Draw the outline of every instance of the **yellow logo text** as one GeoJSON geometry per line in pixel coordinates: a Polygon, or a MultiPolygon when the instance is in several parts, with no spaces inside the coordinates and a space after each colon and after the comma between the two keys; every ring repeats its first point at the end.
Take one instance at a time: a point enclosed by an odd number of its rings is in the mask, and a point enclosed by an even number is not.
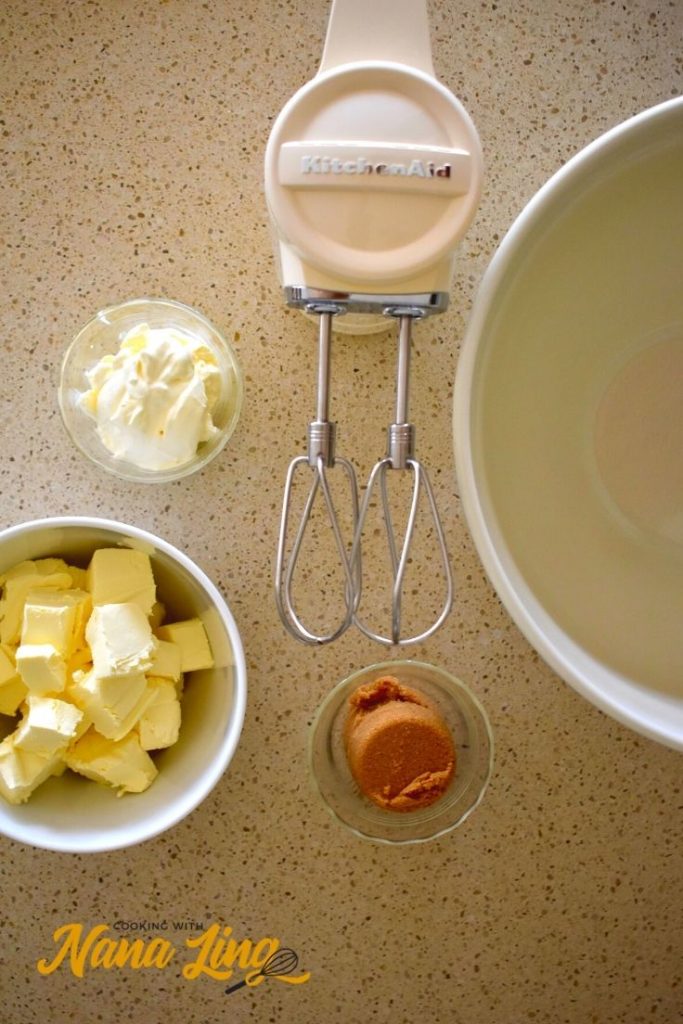
{"type": "MultiPolygon", "coordinates": [[[[279,938],[264,937],[256,941],[246,938],[239,940],[233,935],[232,928],[214,922],[200,934],[185,938],[184,947],[194,957],[182,967],[181,976],[188,981],[194,981],[202,976],[221,981],[229,980],[238,969],[242,974],[242,980],[236,988],[246,985],[253,988],[268,977],[291,984],[302,984],[310,979],[310,971],[292,975],[299,960],[292,950],[281,949],[279,938]]],[[[82,923],[74,922],[59,926],[51,936],[58,949],[52,958],[40,958],[35,967],[41,975],[48,976],[63,966],[79,979],[92,970],[129,969],[133,970],[150,969],[162,970],[168,967],[178,951],[170,940],[159,936],[128,938],[113,933],[108,924],[98,924],[86,930],[82,923]]]]}

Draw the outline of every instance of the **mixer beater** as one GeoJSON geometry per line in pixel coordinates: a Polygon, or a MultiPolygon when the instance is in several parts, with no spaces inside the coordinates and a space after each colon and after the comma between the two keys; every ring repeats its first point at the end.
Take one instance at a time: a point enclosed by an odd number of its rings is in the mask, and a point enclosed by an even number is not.
{"type": "Polygon", "coordinates": [[[351,623],[360,598],[361,578],[359,545],[349,557],[348,547],[342,536],[338,517],[330,489],[327,472],[337,465],[341,466],[349,481],[353,524],[356,529],[359,517],[358,489],[354,468],[348,460],[336,456],[336,424],[329,421],[330,355],[332,318],[344,309],[331,302],[308,305],[307,311],[319,315],[318,387],[316,419],[310,422],[308,428],[308,453],[292,459],[288,470],[285,487],[275,572],[275,594],[277,607],[283,624],[294,637],[308,644],[322,644],[330,642],[342,635],[351,623]],[[293,578],[318,491],[322,493],[339,560],[345,579],[345,601],[346,613],[338,627],[327,633],[316,634],[306,629],[297,613],[292,596],[293,578]],[[286,550],[291,501],[297,467],[307,465],[312,471],[313,475],[302,517],[288,556],[286,550]]]}
{"type": "Polygon", "coordinates": [[[412,323],[423,316],[423,310],[413,307],[394,307],[387,310],[387,315],[397,318],[399,324],[395,421],[387,428],[387,451],[385,456],[377,462],[369,477],[357,523],[351,553],[351,563],[360,558],[361,540],[368,511],[375,489],[379,490],[393,579],[392,596],[391,635],[384,636],[368,628],[357,613],[360,600],[360,585],[356,599],[354,622],[365,635],[377,642],[404,646],[424,641],[438,629],[449,614],[453,597],[453,582],[444,533],[431,483],[426,469],[415,456],[415,427],[408,420],[408,402],[412,323]],[[414,533],[420,499],[423,492],[427,497],[445,581],[445,596],[441,612],[431,626],[414,636],[401,638],[403,585],[414,533]],[[399,555],[392,519],[387,486],[388,472],[395,470],[410,470],[413,474],[413,486],[407,522],[399,555]]]}
{"type": "Polygon", "coordinates": [[[415,457],[415,428],[408,420],[408,403],[412,322],[425,314],[419,307],[388,307],[384,314],[396,318],[399,324],[396,402],[395,420],[387,430],[387,454],[377,462],[370,475],[360,510],[356,477],[352,464],[335,453],[336,425],[328,420],[330,368],[330,341],[332,317],[344,311],[342,306],[323,302],[307,304],[307,311],[319,315],[319,348],[317,416],[308,426],[308,453],[294,458],[290,464],[286,480],[275,570],[275,591],[277,607],[284,625],[293,636],[308,644],[323,644],[339,638],[353,621],[367,637],[383,644],[407,645],[423,641],[439,628],[450,611],[453,595],[452,577],[443,528],[427,471],[415,457]],[[326,633],[314,633],[303,624],[295,608],[292,586],[303,540],[311,520],[312,511],[319,489],[323,496],[329,524],[344,577],[344,616],[335,629],[326,633]],[[445,598],[440,614],[430,627],[411,637],[401,637],[403,584],[422,492],[427,496],[445,580],[445,598]],[[358,615],[362,591],[362,535],[371,501],[376,488],[379,492],[388,551],[393,575],[391,633],[386,637],[370,629],[358,615]],[[411,470],[414,478],[408,517],[399,554],[392,518],[387,486],[388,470],[411,470]],[[350,545],[344,541],[337,513],[328,482],[327,471],[340,464],[348,479],[351,501],[353,537],[350,545]],[[293,486],[298,467],[307,465],[314,472],[301,519],[289,552],[287,542],[293,486]]]}
{"type": "Polygon", "coordinates": [[[287,472],[275,571],[276,604],[287,631],[307,644],[324,644],[339,638],[353,622],[367,637],[381,643],[403,645],[422,642],[442,625],[452,605],[453,585],[443,528],[427,471],[415,456],[415,429],[408,419],[411,334],[414,321],[447,308],[455,248],[475,214],[481,187],[481,152],[477,132],[460,102],[433,75],[425,0],[334,0],[320,72],[288,101],[273,125],[266,152],[264,189],[277,239],[280,271],[286,304],[319,317],[317,411],[308,429],[308,452],[293,459],[287,472]],[[333,319],[336,331],[359,318],[366,324],[357,333],[386,330],[388,318],[398,324],[398,357],[395,420],[389,425],[386,455],[373,468],[360,506],[355,472],[349,461],[335,454],[336,426],[329,420],[330,354],[333,319]],[[317,499],[321,498],[342,580],[342,613],[334,626],[319,631],[305,624],[294,599],[294,582],[317,499]],[[444,600],[430,626],[411,636],[404,635],[403,598],[420,505],[426,510],[444,579],[444,600]],[[374,500],[380,508],[391,570],[391,628],[384,633],[369,627],[361,609],[363,585],[363,535],[374,500]],[[412,474],[412,491],[401,543],[392,518],[388,480],[395,471],[412,474]],[[290,543],[288,538],[294,481],[305,468],[312,475],[302,517],[290,543]],[[334,470],[339,470],[349,496],[346,520],[352,525],[343,529],[329,482],[334,470]]]}

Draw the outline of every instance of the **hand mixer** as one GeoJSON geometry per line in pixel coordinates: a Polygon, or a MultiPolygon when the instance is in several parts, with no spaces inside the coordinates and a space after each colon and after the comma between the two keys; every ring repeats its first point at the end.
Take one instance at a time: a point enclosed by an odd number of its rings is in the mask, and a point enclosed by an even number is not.
{"type": "Polygon", "coordinates": [[[414,426],[407,420],[412,323],[447,308],[455,247],[474,216],[480,193],[482,173],[481,150],[476,130],[461,104],[433,75],[425,0],[334,0],[320,71],[289,100],[273,125],[265,157],[265,191],[275,233],[285,302],[319,318],[317,412],[308,429],[308,452],[293,459],[287,474],[275,570],[276,603],[285,628],[298,639],[311,644],[330,643],[354,622],[367,636],[381,643],[404,645],[423,641],[443,623],[452,606],[453,584],[444,534],[428,473],[415,456],[414,426]],[[335,452],[336,425],[329,420],[331,330],[344,330],[344,319],[357,334],[386,329],[388,319],[398,324],[398,358],[395,421],[389,426],[387,451],[373,469],[361,504],[353,466],[335,452]],[[342,571],[344,611],[337,626],[325,632],[303,624],[293,597],[293,580],[317,495],[321,495],[342,571]],[[420,499],[426,497],[444,577],[444,600],[440,613],[428,628],[413,636],[402,635],[403,588],[420,499]],[[392,575],[391,628],[387,635],[368,627],[362,616],[362,541],[368,510],[376,493],[382,510],[392,575]],[[402,544],[398,545],[390,509],[386,477],[395,471],[412,471],[413,488],[402,544]],[[348,485],[352,537],[343,537],[328,474],[338,468],[348,485]],[[289,525],[293,483],[301,466],[312,477],[300,524],[289,545],[289,525]]]}

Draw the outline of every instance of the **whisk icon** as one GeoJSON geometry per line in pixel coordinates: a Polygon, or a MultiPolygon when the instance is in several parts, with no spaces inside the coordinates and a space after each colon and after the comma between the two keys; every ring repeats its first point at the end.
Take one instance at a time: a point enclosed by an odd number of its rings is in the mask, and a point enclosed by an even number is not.
{"type": "MultiPolygon", "coordinates": [[[[298,956],[295,951],[289,948],[280,948],[268,957],[261,968],[252,978],[262,977],[264,978],[275,977],[290,974],[295,970],[298,964],[298,956]]],[[[238,990],[250,982],[245,979],[225,989],[225,994],[229,994],[238,990]]]]}

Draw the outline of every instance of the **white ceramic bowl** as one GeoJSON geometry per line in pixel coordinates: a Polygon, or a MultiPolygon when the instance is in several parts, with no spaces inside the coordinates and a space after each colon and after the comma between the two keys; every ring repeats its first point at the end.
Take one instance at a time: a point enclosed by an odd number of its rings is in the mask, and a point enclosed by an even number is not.
{"type": "Polygon", "coordinates": [[[235,752],[242,728],[246,703],[246,666],[239,632],[226,602],[207,576],[184,554],[166,542],[145,531],[108,520],[71,517],[28,522],[0,532],[0,572],[25,559],[56,555],[85,566],[96,547],[127,546],[150,554],[159,596],[167,608],[167,621],[199,616],[205,625],[216,663],[213,669],[189,674],[183,697],[183,718],[179,740],[174,746],[154,755],[159,773],[147,792],[119,797],[111,789],[68,772],[41,785],[23,806],[10,806],[0,799],[0,832],[20,842],[46,849],[85,853],[131,846],[169,829],[194,809],[220,780],[235,752]]]}
{"type": "Polygon", "coordinates": [[[486,273],[477,296],[458,367],[454,411],[457,474],[465,513],[484,566],[504,603],[526,637],[565,680],[610,715],[653,739],[683,750],[683,222],[683,97],[648,110],[605,134],[576,156],[540,190],[509,231],[486,273]]]}

